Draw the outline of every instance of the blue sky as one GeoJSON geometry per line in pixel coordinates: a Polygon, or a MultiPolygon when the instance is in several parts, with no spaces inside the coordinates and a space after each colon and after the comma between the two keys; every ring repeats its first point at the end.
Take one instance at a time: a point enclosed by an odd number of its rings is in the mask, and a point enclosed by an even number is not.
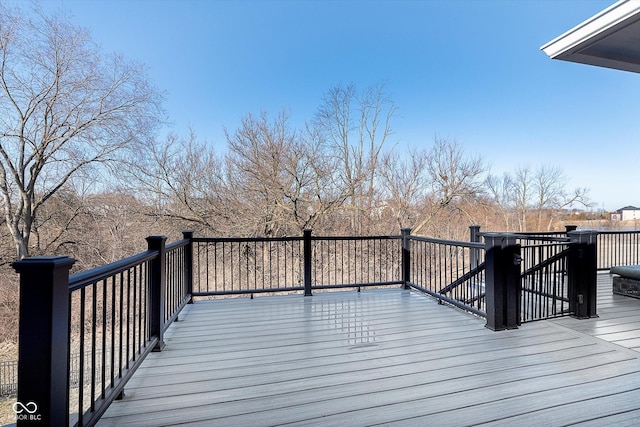
{"type": "Polygon", "coordinates": [[[295,125],[311,119],[324,93],[333,86],[353,83],[360,89],[382,82],[398,108],[394,138],[400,149],[431,145],[436,135],[457,140],[469,155],[481,155],[496,175],[519,167],[546,164],[561,167],[570,179],[569,187],[587,187],[595,208],[616,209],[626,205],[640,206],[639,121],[640,75],[551,60],[538,48],[547,42],[612,4],[613,0],[573,0],[327,1],[101,0],[43,0],[45,8],[64,8],[75,24],[86,26],[106,52],[116,51],[146,64],[153,82],[166,93],[165,107],[177,133],[186,134],[189,126],[220,151],[225,150],[224,127],[233,132],[245,114],[265,111],[274,116],[282,107],[288,110],[295,125]]]}

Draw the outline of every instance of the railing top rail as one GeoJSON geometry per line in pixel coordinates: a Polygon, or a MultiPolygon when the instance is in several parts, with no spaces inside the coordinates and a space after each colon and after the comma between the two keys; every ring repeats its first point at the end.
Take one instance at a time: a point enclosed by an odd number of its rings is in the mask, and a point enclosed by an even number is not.
{"type": "MultiPolygon", "coordinates": [[[[301,241],[305,238],[302,236],[286,236],[284,237],[246,237],[242,238],[224,237],[194,237],[192,242],[213,243],[227,242],[234,243],[265,242],[301,241]]],[[[372,236],[311,236],[311,240],[341,240],[345,241],[362,240],[395,240],[403,238],[399,235],[374,235],[372,236]]]]}
{"type": "Polygon", "coordinates": [[[166,244],[165,251],[172,251],[185,246],[189,245],[190,241],[189,239],[183,239],[178,241],[177,241],[167,245],[166,244]]]}
{"type": "Polygon", "coordinates": [[[311,236],[312,240],[371,240],[397,240],[403,237],[399,235],[375,235],[373,236],[311,236]]]}
{"type": "Polygon", "coordinates": [[[481,249],[485,248],[485,244],[478,242],[458,241],[442,239],[433,238],[421,236],[408,235],[410,240],[422,241],[431,243],[442,244],[464,247],[473,248],[477,248],[481,249]]]}
{"type": "Polygon", "coordinates": [[[613,230],[605,231],[600,231],[599,229],[598,233],[599,235],[604,234],[612,235],[621,234],[636,234],[640,233],[640,230],[629,230],[611,231],[613,230]]]}
{"type": "Polygon", "coordinates": [[[300,236],[287,236],[285,237],[246,237],[242,238],[224,237],[195,237],[191,240],[194,242],[205,243],[214,243],[225,242],[238,243],[261,242],[275,242],[298,241],[302,241],[304,237],[300,236]]]}
{"type": "Polygon", "coordinates": [[[571,241],[567,241],[553,242],[541,242],[530,244],[518,244],[523,250],[525,249],[550,248],[559,248],[564,249],[568,247],[571,241]]]}
{"type": "Polygon", "coordinates": [[[566,233],[562,232],[534,233],[516,232],[485,232],[478,234],[483,237],[491,235],[501,234],[517,238],[515,239],[528,240],[542,241],[555,242],[569,242],[571,238],[566,237],[566,233]]]}
{"type": "Polygon", "coordinates": [[[566,236],[567,232],[565,231],[551,231],[547,232],[515,232],[511,234],[516,234],[524,236],[566,236]]]}
{"type": "Polygon", "coordinates": [[[110,277],[153,259],[158,256],[158,251],[149,250],[138,254],[109,264],[73,274],[69,276],[69,291],[71,292],[91,284],[110,277]]]}
{"type": "Polygon", "coordinates": [[[529,241],[547,242],[554,243],[566,243],[570,242],[570,238],[566,237],[556,237],[527,235],[515,234],[515,237],[522,240],[529,241]]]}

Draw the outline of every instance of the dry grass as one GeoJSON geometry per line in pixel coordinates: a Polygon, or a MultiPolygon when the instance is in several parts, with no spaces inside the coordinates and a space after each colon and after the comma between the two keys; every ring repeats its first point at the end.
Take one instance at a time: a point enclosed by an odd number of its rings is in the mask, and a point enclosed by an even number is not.
{"type": "Polygon", "coordinates": [[[17,399],[13,398],[0,398],[0,426],[6,426],[4,425],[15,423],[15,415],[13,409],[13,405],[17,399]]]}
{"type": "Polygon", "coordinates": [[[18,359],[18,347],[17,343],[13,342],[0,342],[0,361],[10,361],[18,359]]]}
{"type": "MultiPolygon", "coordinates": [[[[16,400],[16,397],[0,397],[0,426],[3,426],[15,423],[13,407],[12,407],[16,400]]],[[[4,342],[6,343],[0,343],[0,361],[17,360],[17,345],[13,343],[4,342]]]]}

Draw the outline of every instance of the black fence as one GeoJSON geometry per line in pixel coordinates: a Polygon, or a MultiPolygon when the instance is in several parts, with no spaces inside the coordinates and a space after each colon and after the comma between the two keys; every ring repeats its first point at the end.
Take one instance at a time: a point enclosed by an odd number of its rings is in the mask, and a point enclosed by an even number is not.
{"type": "Polygon", "coordinates": [[[191,234],[186,232],[184,240],[165,247],[165,236],[148,237],[148,251],[115,263],[69,276],[68,272],[75,260],[64,257],[35,257],[16,262],[13,267],[21,274],[20,332],[29,336],[20,338],[18,376],[18,402],[38,402],[38,417],[50,425],[94,425],[114,399],[121,397],[124,386],[149,352],[162,350],[164,332],[190,298],[191,252],[191,234]]]}
{"type": "Polygon", "coordinates": [[[303,237],[284,237],[282,238],[193,238],[194,266],[193,297],[264,293],[271,292],[304,291],[303,262],[303,237]]]}
{"type": "Polygon", "coordinates": [[[422,291],[438,299],[483,317],[486,317],[484,244],[480,243],[449,241],[445,240],[411,236],[408,238],[410,263],[409,270],[409,278],[406,286],[422,291]]]}
{"type": "Polygon", "coordinates": [[[308,229],[304,236],[279,238],[194,238],[194,272],[193,297],[304,291],[308,296],[314,290],[398,285],[402,283],[400,274],[401,264],[401,236],[332,237],[313,236],[308,229]]]}
{"type": "Polygon", "coordinates": [[[575,226],[567,226],[565,232],[533,233],[479,233],[479,227],[472,229],[471,240],[479,240],[480,235],[484,237],[486,242],[486,251],[492,250],[499,256],[492,256],[491,272],[502,271],[501,276],[488,278],[493,283],[503,283],[503,291],[498,295],[492,295],[493,300],[491,305],[494,309],[503,303],[506,308],[490,315],[501,319],[497,324],[507,328],[514,328],[525,322],[552,318],[560,316],[571,315],[578,317],[592,317],[596,315],[596,277],[598,258],[598,231],[578,231],[575,226]],[[495,267],[496,260],[503,266],[495,267]]]}
{"type": "Polygon", "coordinates": [[[569,238],[548,238],[523,236],[518,239],[521,249],[521,321],[525,322],[533,320],[546,319],[570,314],[569,303],[567,262],[569,250],[569,238]]]}
{"type": "Polygon", "coordinates": [[[598,232],[597,265],[599,270],[609,270],[612,266],[640,264],[640,231],[635,230],[633,231],[602,231],[598,232]]]}
{"type": "Polygon", "coordinates": [[[369,237],[316,237],[312,239],[311,282],[311,288],[315,290],[326,289],[376,287],[402,284],[401,275],[401,249],[402,243],[401,236],[371,236],[369,237]]]}
{"type": "MultiPolygon", "coordinates": [[[[18,360],[0,361],[0,397],[16,396],[18,388],[18,360]]],[[[91,375],[92,367],[84,363],[84,369],[82,372],[80,369],[81,360],[91,360],[93,353],[88,351],[83,355],[77,353],[71,354],[69,358],[70,368],[69,384],[70,388],[77,388],[84,379],[91,375]]],[[[101,359],[98,357],[95,371],[101,371],[101,359]]],[[[112,360],[107,354],[106,361],[112,360]]],[[[95,353],[101,353],[99,350],[95,353]]]]}
{"type": "MultiPolygon", "coordinates": [[[[415,289],[487,319],[487,328],[495,330],[517,327],[521,322],[570,313],[578,317],[595,316],[596,233],[573,231],[551,235],[517,235],[505,233],[479,233],[479,227],[472,227],[470,242],[461,242],[412,236],[407,228],[395,236],[341,237],[313,236],[309,229],[302,236],[278,238],[194,238],[190,232],[184,232],[184,240],[165,246],[165,237],[149,237],[148,251],[106,266],[69,276],[68,272],[74,261],[65,257],[29,258],[13,264],[21,276],[21,334],[29,334],[29,339],[20,339],[18,383],[18,400],[22,402],[38,401],[39,415],[51,425],[94,425],[113,400],[121,396],[125,384],[150,351],[162,351],[164,332],[193,298],[219,298],[231,295],[252,295],[262,293],[299,292],[311,297],[314,291],[387,286],[400,286],[415,289]]],[[[632,249],[624,249],[625,261],[632,261],[632,249]]],[[[633,237],[627,236],[619,244],[633,245],[633,237]]]]}
{"type": "Polygon", "coordinates": [[[9,396],[13,396],[17,394],[18,372],[18,361],[0,361],[0,397],[9,396]]]}

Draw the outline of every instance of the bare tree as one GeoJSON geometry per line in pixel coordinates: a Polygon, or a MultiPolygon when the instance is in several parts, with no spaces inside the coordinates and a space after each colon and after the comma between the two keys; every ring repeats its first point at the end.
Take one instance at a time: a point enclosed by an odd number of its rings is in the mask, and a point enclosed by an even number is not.
{"type": "Polygon", "coordinates": [[[542,165],[536,172],[533,177],[533,186],[535,193],[535,207],[538,217],[537,226],[539,231],[545,227],[547,231],[551,229],[553,222],[563,210],[575,204],[581,205],[585,207],[591,206],[587,195],[589,191],[585,188],[576,188],[571,192],[567,192],[566,188],[568,180],[561,168],[556,166],[548,166],[542,165]],[[546,226],[543,223],[545,213],[547,217],[546,226]]]}
{"type": "Polygon", "coordinates": [[[288,125],[288,115],[282,111],[272,122],[264,112],[257,118],[250,114],[243,118],[241,126],[232,134],[228,133],[229,155],[227,159],[230,169],[228,182],[230,190],[236,197],[236,203],[247,207],[240,210],[238,217],[253,234],[270,235],[298,234],[302,229],[311,227],[322,217],[340,206],[345,198],[342,191],[334,183],[335,158],[329,154],[323,139],[312,127],[303,132],[297,132],[288,125]]]}
{"type": "Polygon", "coordinates": [[[345,87],[339,86],[330,89],[325,95],[317,114],[315,123],[322,131],[328,143],[332,148],[337,161],[337,176],[348,195],[343,208],[351,210],[351,231],[361,235],[369,225],[369,215],[379,207],[375,206],[379,163],[387,139],[392,135],[391,121],[395,114],[397,107],[385,93],[383,85],[373,86],[359,93],[353,84],[345,87]]]}
{"type": "Polygon", "coordinates": [[[516,167],[512,181],[513,206],[516,213],[518,223],[519,231],[528,231],[528,214],[531,210],[531,202],[534,192],[532,185],[532,172],[529,166],[524,167],[516,167]]]}
{"type": "Polygon", "coordinates": [[[420,204],[424,203],[429,191],[427,167],[429,152],[425,150],[411,150],[406,157],[401,156],[395,151],[386,153],[383,158],[381,167],[382,185],[384,192],[384,198],[386,202],[386,209],[390,210],[395,223],[395,230],[413,225],[417,219],[420,204]]]}
{"type": "Polygon", "coordinates": [[[93,43],[87,30],[72,25],[61,15],[47,16],[37,9],[31,16],[0,3],[0,191],[3,213],[19,259],[29,255],[29,243],[34,222],[42,206],[80,171],[93,166],[100,168],[118,160],[124,149],[133,149],[140,140],[145,139],[156,123],[159,116],[159,93],[148,83],[143,67],[127,61],[116,55],[102,55],[93,43]]]}
{"type": "Polygon", "coordinates": [[[570,192],[566,189],[568,180],[562,169],[556,166],[542,165],[534,170],[529,166],[518,166],[512,174],[505,173],[502,178],[490,176],[485,183],[493,199],[503,216],[507,229],[511,228],[510,217],[515,214],[518,231],[528,231],[531,227],[539,231],[551,229],[554,222],[565,208],[575,205],[590,206],[587,188],[577,188],[570,192]]]}
{"type": "MultiPolygon", "coordinates": [[[[433,221],[442,209],[449,207],[457,201],[468,201],[483,191],[483,182],[482,177],[486,170],[484,163],[480,157],[474,157],[466,156],[461,146],[454,140],[436,138],[434,145],[429,152],[426,164],[433,200],[432,207],[422,220],[412,229],[416,234],[433,221]]],[[[458,203],[455,208],[464,214],[469,216],[464,204],[458,203]]]]}
{"type": "Polygon", "coordinates": [[[128,165],[126,172],[130,191],[138,194],[141,201],[150,207],[149,215],[164,218],[201,232],[210,233],[226,233],[225,225],[233,216],[229,202],[225,163],[223,158],[215,153],[210,143],[200,140],[192,129],[187,137],[180,137],[174,134],[167,135],[165,141],[151,144],[146,151],[146,157],[128,165]]]}
{"type": "Polygon", "coordinates": [[[153,219],[145,215],[145,208],[131,194],[115,192],[93,193],[83,193],[76,188],[65,187],[56,193],[41,209],[33,231],[35,247],[42,253],[71,256],[77,260],[74,269],[86,269],[112,262],[140,251],[144,248],[144,237],[150,234],[153,219]]]}
{"type": "Polygon", "coordinates": [[[505,173],[500,177],[491,174],[486,178],[485,186],[491,201],[500,214],[501,216],[506,230],[510,230],[511,228],[513,212],[512,211],[513,193],[514,185],[512,175],[505,173]]]}

